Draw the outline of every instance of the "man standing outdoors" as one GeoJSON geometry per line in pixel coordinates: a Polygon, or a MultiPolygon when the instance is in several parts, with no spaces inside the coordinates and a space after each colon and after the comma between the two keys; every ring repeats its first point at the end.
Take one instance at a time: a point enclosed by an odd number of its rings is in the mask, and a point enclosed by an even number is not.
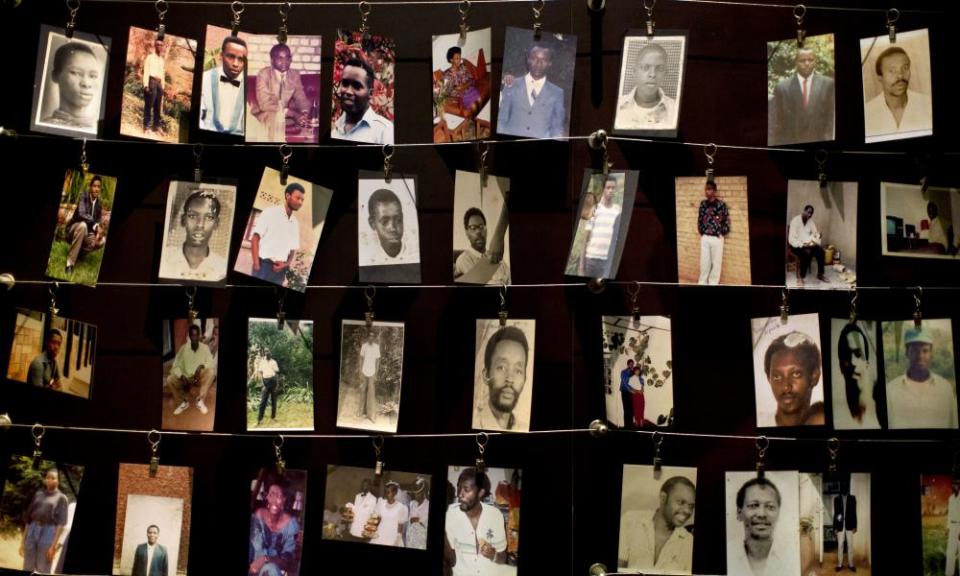
{"type": "Polygon", "coordinates": [[[265,411],[268,399],[271,401],[271,420],[276,420],[277,389],[279,368],[277,361],[273,358],[269,349],[264,351],[264,355],[257,363],[257,372],[263,384],[263,388],[258,411],[257,427],[261,424],[265,411]]]}
{"type": "Polygon", "coordinates": [[[188,330],[189,341],[178,350],[172,367],[165,383],[172,395],[177,405],[173,412],[173,416],[178,416],[190,407],[191,401],[189,391],[193,385],[199,385],[199,391],[195,401],[198,410],[204,415],[209,412],[204,402],[207,394],[214,380],[214,360],[207,344],[200,342],[201,333],[199,325],[190,324],[188,330]]]}
{"type": "Polygon", "coordinates": [[[673,476],[664,482],[660,488],[658,508],[653,512],[649,510],[631,511],[624,513],[621,519],[618,567],[672,573],[690,573],[692,569],[693,534],[684,527],[693,514],[695,507],[695,485],[687,477],[673,476]]]}
{"type": "Polygon", "coordinates": [[[457,502],[449,506],[445,519],[445,535],[444,558],[446,565],[452,569],[452,576],[486,576],[500,573],[497,567],[506,563],[507,540],[503,513],[497,508],[483,502],[490,494],[490,481],[486,474],[471,467],[462,471],[457,482],[457,502]]]}
{"type": "Polygon", "coordinates": [[[27,381],[34,386],[57,390],[61,390],[62,386],[57,358],[63,339],[63,335],[59,330],[51,328],[47,333],[43,351],[30,362],[27,381]]]}
{"type": "Polygon", "coordinates": [[[401,264],[414,262],[417,247],[403,241],[404,229],[404,216],[401,202],[393,191],[383,188],[373,191],[368,201],[368,224],[377,237],[377,242],[372,244],[372,254],[368,252],[365,258],[367,265],[401,264]]]}
{"type": "Polygon", "coordinates": [[[799,260],[797,271],[797,279],[798,285],[803,286],[806,275],[813,259],[817,260],[818,268],[817,279],[821,282],[826,282],[824,264],[825,253],[821,245],[822,238],[812,217],[814,210],[813,205],[806,205],[801,214],[794,217],[790,222],[789,226],[788,241],[791,252],[795,254],[799,260]]]}
{"type": "Polygon", "coordinates": [[[931,133],[933,128],[932,105],[929,95],[909,90],[911,75],[911,59],[904,49],[898,46],[890,46],[879,55],[875,63],[875,70],[881,89],[880,93],[865,104],[865,131],[868,143],[872,137],[908,132],[931,133]]]}
{"type": "Polygon", "coordinates": [[[780,81],[774,89],[773,99],[769,104],[771,111],[768,141],[773,146],[784,144],[829,141],[834,139],[835,95],[835,87],[834,80],[815,71],[817,60],[815,52],[809,48],[799,48],[796,53],[796,73],[780,81]]]}
{"type": "Polygon", "coordinates": [[[764,478],[754,477],[742,485],[736,496],[736,519],[743,524],[744,541],[742,546],[737,546],[734,554],[729,555],[727,573],[731,576],[778,576],[792,573],[785,564],[774,547],[774,534],[781,508],[781,495],[775,484],[764,478]]]}
{"type": "Polygon", "coordinates": [[[556,138],[563,137],[566,129],[565,95],[563,89],[548,80],[547,73],[552,66],[553,50],[547,47],[535,44],[528,49],[526,61],[527,73],[518,79],[509,74],[504,75],[497,124],[497,133],[533,138],[556,138]]]}
{"type": "Polygon", "coordinates": [[[487,248],[487,226],[486,217],[478,207],[470,207],[465,213],[463,218],[465,233],[470,245],[458,256],[454,266],[454,280],[457,281],[479,264],[486,262],[497,265],[495,270],[485,283],[506,285],[510,284],[510,273],[508,264],[503,260],[504,237],[507,229],[506,220],[506,207],[504,206],[494,234],[494,240],[488,253],[487,248]]]}
{"type": "Polygon", "coordinates": [[[159,527],[155,525],[150,525],[147,530],[147,542],[139,544],[136,549],[132,572],[131,576],[169,576],[168,569],[168,560],[167,551],[164,545],[156,543],[159,537],[159,527]]]}
{"type": "Polygon", "coordinates": [[[578,265],[578,276],[593,278],[606,278],[609,273],[609,259],[611,248],[615,249],[615,239],[619,229],[621,206],[613,204],[613,197],[617,189],[618,179],[610,173],[604,180],[602,193],[600,201],[595,208],[592,216],[584,227],[585,233],[578,265]]]}
{"type": "Polygon", "coordinates": [[[698,232],[700,236],[700,273],[698,284],[703,285],[718,285],[721,277],[724,239],[730,232],[730,219],[727,204],[717,197],[717,187],[715,182],[709,180],[704,184],[705,199],[700,202],[698,213],[698,232]]]}
{"type": "Polygon", "coordinates": [[[377,408],[376,395],[377,376],[379,371],[381,352],[377,336],[372,328],[367,328],[367,339],[361,345],[359,354],[360,358],[359,373],[361,381],[359,399],[358,417],[367,417],[371,422],[376,423],[377,408]]]}
{"type": "Polygon", "coordinates": [[[220,57],[220,65],[209,70],[203,74],[201,95],[200,124],[201,129],[236,135],[244,135],[245,90],[244,73],[248,50],[246,42],[241,37],[229,36],[222,41],[220,57]]]}
{"type": "MultiPolygon", "coordinates": [[[[811,403],[813,391],[819,383],[821,372],[821,353],[815,342],[802,332],[790,332],[775,339],[768,347],[764,359],[764,368],[777,408],[774,418],[775,426],[825,425],[824,402],[811,403]]],[[[761,427],[765,423],[757,422],[761,427]]]]}
{"type": "Polygon", "coordinates": [[[369,63],[359,58],[351,58],[344,63],[340,82],[336,95],[340,103],[341,115],[333,121],[331,138],[377,144],[394,144],[394,130],[393,123],[385,117],[375,112],[370,106],[370,98],[374,88],[375,72],[369,63]]]}
{"type": "Polygon", "coordinates": [[[948,515],[947,513],[948,532],[946,545],[945,572],[945,576],[954,576],[960,557],[960,479],[954,478],[952,481],[951,492],[948,498],[948,515]]]}
{"type": "Polygon", "coordinates": [[[637,427],[634,421],[633,404],[633,392],[629,382],[633,374],[635,363],[634,359],[628,359],[626,368],[620,372],[620,385],[619,387],[623,409],[623,428],[630,429],[637,427]]]}
{"type": "Polygon", "coordinates": [[[264,141],[271,142],[286,142],[286,120],[288,115],[294,117],[298,126],[303,127],[309,122],[310,103],[306,95],[299,72],[290,68],[293,59],[290,47],[285,44],[275,44],[270,51],[271,65],[259,70],[256,81],[256,98],[250,112],[261,124],[266,137],[264,141]],[[296,115],[291,114],[292,109],[296,111],[296,115]]]}
{"type": "Polygon", "coordinates": [[[837,541],[837,560],[836,571],[840,571],[842,567],[844,544],[846,544],[847,550],[848,566],[851,571],[856,571],[854,560],[854,543],[853,538],[857,530],[857,507],[856,496],[845,492],[834,496],[833,505],[833,525],[837,541]]]}
{"type": "Polygon", "coordinates": [[[154,51],[147,55],[143,65],[142,84],[144,92],[143,128],[145,134],[161,131],[161,119],[163,92],[165,87],[165,58],[163,53],[164,47],[163,41],[158,38],[154,43],[154,51]]]}
{"type": "Polygon", "coordinates": [[[615,121],[615,129],[634,130],[653,130],[674,129],[677,124],[677,102],[662,90],[662,83],[666,74],[667,52],[660,44],[651,42],[642,47],[637,57],[637,67],[634,72],[636,81],[634,88],[619,99],[615,121]]]}
{"type": "Polygon", "coordinates": [[[484,367],[481,376],[487,388],[487,401],[476,407],[473,419],[473,428],[483,430],[515,430],[517,424],[514,412],[526,381],[529,346],[526,337],[521,329],[515,326],[504,326],[495,332],[486,343],[484,358],[484,367]]]}
{"type": "Polygon", "coordinates": [[[184,241],[178,250],[172,250],[165,246],[159,274],[160,278],[168,278],[206,282],[220,281],[225,277],[227,264],[224,258],[212,252],[209,243],[220,222],[221,204],[215,193],[209,190],[199,189],[191,193],[184,202],[180,222],[185,232],[184,241]]]}
{"type": "Polygon", "coordinates": [[[265,208],[257,219],[251,235],[252,276],[282,286],[286,278],[286,274],[300,245],[300,232],[299,223],[294,213],[303,206],[305,195],[305,189],[301,184],[294,182],[287,185],[284,192],[284,204],[265,208]]]}
{"type": "Polygon", "coordinates": [[[102,203],[99,199],[102,188],[102,178],[98,175],[93,175],[87,190],[82,193],[71,218],[66,227],[66,238],[69,247],[65,265],[65,273],[69,275],[73,272],[75,266],[80,257],[104,246],[106,239],[101,229],[102,209],[102,203]]]}
{"type": "Polygon", "coordinates": [[[887,382],[886,388],[889,429],[918,428],[933,428],[956,429],[958,425],[957,400],[954,388],[951,382],[931,370],[930,365],[933,359],[934,342],[930,334],[921,328],[912,328],[905,331],[905,352],[909,365],[905,373],[887,382]]]}

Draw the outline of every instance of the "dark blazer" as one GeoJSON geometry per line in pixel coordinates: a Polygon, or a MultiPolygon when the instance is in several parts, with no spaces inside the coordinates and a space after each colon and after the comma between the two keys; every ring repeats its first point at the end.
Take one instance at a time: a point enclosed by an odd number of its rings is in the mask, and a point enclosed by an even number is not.
{"type": "Polygon", "coordinates": [[[768,133],[768,145],[775,145],[810,142],[829,141],[834,139],[835,96],[835,85],[833,79],[814,72],[810,77],[810,84],[807,108],[803,107],[802,88],[796,72],[776,86],[770,106],[768,133]]]}
{"type": "Polygon", "coordinates": [[[146,565],[147,559],[147,543],[143,543],[137,546],[131,576],[169,576],[168,571],[168,560],[166,548],[162,544],[157,544],[149,571],[146,565]]]}
{"type": "Polygon", "coordinates": [[[857,510],[856,497],[853,495],[835,495],[833,501],[834,512],[833,519],[833,526],[835,531],[846,530],[857,530],[857,510]],[[843,499],[845,497],[847,501],[846,514],[844,514],[843,499]]]}
{"type": "Polygon", "coordinates": [[[68,228],[75,223],[82,222],[87,225],[87,232],[91,234],[94,233],[93,229],[94,225],[99,224],[102,217],[102,198],[98,198],[95,206],[88,190],[82,192],[75,210],[70,221],[67,226],[68,228]]]}
{"type": "Polygon", "coordinates": [[[532,106],[529,101],[525,75],[516,78],[511,86],[502,89],[496,132],[501,134],[535,138],[554,138],[564,136],[566,132],[564,91],[547,79],[532,106]]]}

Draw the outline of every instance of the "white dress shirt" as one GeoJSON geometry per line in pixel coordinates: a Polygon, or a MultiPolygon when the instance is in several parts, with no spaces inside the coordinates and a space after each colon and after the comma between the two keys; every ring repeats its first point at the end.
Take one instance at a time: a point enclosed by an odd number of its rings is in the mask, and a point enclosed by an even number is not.
{"type": "Polygon", "coordinates": [[[381,357],[381,353],[379,344],[367,341],[363,343],[360,350],[360,354],[362,361],[361,373],[366,377],[372,377],[376,375],[377,364],[377,360],[381,357]]]}
{"type": "Polygon", "coordinates": [[[228,126],[232,124],[236,106],[240,94],[244,89],[244,74],[238,75],[236,79],[241,83],[236,87],[232,82],[224,82],[220,81],[221,76],[226,76],[221,65],[217,70],[215,81],[219,83],[218,89],[217,118],[219,122],[222,126],[228,126]]]}
{"type": "Polygon", "coordinates": [[[791,221],[789,227],[789,244],[796,248],[801,248],[810,244],[820,245],[821,241],[820,235],[812,216],[804,224],[802,215],[797,215],[791,221]]]}
{"type": "Polygon", "coordinates": [[[499,508],[480,502],[482,509],[475,529],[464,511],[460,509],[458,504],[451,504],[446,512],[445,527],[446,538],[455,553],[456,561],[453,567],[453,576],[487,576],[502,572],[501,566],[479,553],[483,542],[490,544],[498,553],[506,551],[507,542],[504,517],[499,508]]]}
{"type": "Polygon", "coordinates": [[[364,495],[357,493],[352,508],[354,516],[350,529],[350,534],[358,538],[361,538],[366,523],[372,513],[376,510],[377,504],[377,499],[372,493],[368,492],[364,495]]]}
{"type": "Polygon", "coordinates": [[[346,131],[346,113],[341,113],[334,123],[331,138],[338,139],[378,144],[394,144],[394,127],[391,121],[375,112],[372,107],[368,106],[361,119],[352,129],[346,131]]]}
{"type": "Polygon", "coordinates": [[[642,571],[650,574],[661,573],[676,574],[681,573],[690,574],[692,569],[693,535],[682,527],[674,529],[661,549],[655,562],[655,537],[654,510],[628,511],[621,516],[618,558],[620,563],[628,568],[642,571]]]}
{"type": "Polygon", "coordinates": [[[286,262],[291,252],[300,248],[300,237],[299,224],[296,217],[296,212],[292,212],[288,217],[285,205],[270,206],[262,211],[255,224],[252,233],[260,235],[259,257],[277,262],[286,262]]]}
{"type": "Polygon", "coordinates": [[[258,364],[257,370],[260,372],[263,378],[271,378],[275,376],[279,370],[276,360],[272,358],[261,358],[258,364]]]}
{"type": "Polygon", "coordinates": [[[907,101],[899,126],[890,108],[886,105],[883,91],[868,102],[865,107],[865,125],[866,143],[885,140],[923,136],[932,134],[933,122],[931,98],[924,94],[907,90],[907,101]]]}
{"type": "Polygon", "coordinates": [[[542,92],[546,79],[546,74],[538,80],[534,79],[530,73],[527,73],[524,77],[527,89],[527,94],[528,101],[531,107],[534,105],[535,100],[533,96],[534,91],[539,96],[542,92]]]}

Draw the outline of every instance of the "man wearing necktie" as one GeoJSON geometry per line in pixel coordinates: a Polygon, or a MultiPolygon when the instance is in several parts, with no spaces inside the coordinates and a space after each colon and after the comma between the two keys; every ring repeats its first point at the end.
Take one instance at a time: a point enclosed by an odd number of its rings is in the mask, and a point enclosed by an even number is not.
{"type": "Polygon", "coordinates": [[[221,64],[203,73],[202,84],[200,118],[200,129],[235,135],[244,135],[244,106],[245,92],[244,73],[248,49],[245,40],[235,36],[227,36],[222,43],[220,58],[221,64]]]}
{"type": "Polygon", "coordinates": [[[817,56],[811,48],[799,48],[796,55],[796,72],[778,83],[774,91],[773,98],[768,104],[770,108],[768,132],[768,144],[773,145],[826,141],[834,140],[835,90],[833,79],[816,72],[817,56]]]}
{"type": "Polygon", "coordinates": [[[527,73],[519,78],[509,74],[504,74],[497,125],[497,133],[532,138],[555,138],[565,136],[567,127],[564,90],[548,79],[547,74],[552,65],[553,49],[542,45],[534,44],[528,49],[526,63],[527,73]]]}
{"type": "Polygon", "coordinates": [[[291,49],[285,44],[277,44],[270,50],[271,66],[263,68],[257,75],[256,90],[256,99],[251,108],[251,114],[261,123],[264,134],[259,138],[251,138],[251,134],[247,135],[247,141],[286,142],[286,119],[289,114],[294,117],[298,126],[302,127],[307,124],[310,111],[310,102],[306,96],[299,72],[291,68],[292,56],[291,49]]]}

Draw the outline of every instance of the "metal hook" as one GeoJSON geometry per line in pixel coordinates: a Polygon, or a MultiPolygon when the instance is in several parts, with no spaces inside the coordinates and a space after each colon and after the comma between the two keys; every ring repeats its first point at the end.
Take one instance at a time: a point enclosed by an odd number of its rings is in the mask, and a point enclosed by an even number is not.
{"type": "Polygon", "coordinates": [[[888,30],[889,40],[891,44],[896,42],[896,28],[895,23],[899,20],[900,14],[899,10],[896,8],[891,8],[887,11],[886,18],[886,26],[888,30]]]}
{"type": "Polygon", "coordinates": [[[506,326],[508,317],[507,306],[507,292],[508,288],[506,282],[500,286],[500,309],[498,313],[499,325],[502,327],[506,326]]]}
{"type": "Polygon", "coordinates": [[[286,319],[286,314],[283,308],[285,303],[286,291],[280,289],[278,299],[277,324],[278,330],[282,330],[284,326],[286,319]]]}
{"type": "Polygon", "coordinates": [[[46,431],[42,424],[38,422],[32,426],[31,431],[34,441],[35,448],[33,454],[32,466],[34,470],[40,469],[41,459],[42,461],[41,441],[46,431]]]}
{"type": "Polygon", "coordinates": [[[459,29],[461,43],[465,41],[470,27],[467,24],[467,19],[471,6],[470,0],[461,0],[458,7],[458,10],[460,14],[460,20],[459,29]]]}
{"type": "Polygon", "coordinates": [[[661,447],[663,440],[663,435],[655,430],[651,437],[652,442],[654,446],[654,453],[653,464],[655,472],[660,472],[662,468],[661,447]]]}
{"type": "Polygon", "coordinates": [[[89,165],[86,151],[87,139],[83,137],[82,141],[80,161],[80,166],[83,173],[86,174],[89,169],[89,165]]]}
{"type": "Polygon", "coordinates": [[[486,467],[484,457],[486,446],[489,440],[489,435],[485,432],[480,432],[476,435],[475,440],[478,451],[478,457],[476,458],[475,465],[477,472],[486,472],[486,467]]]}
{"type": "Polygon", "coordinates": [[[643,8],[645,9],[647,17],[646,26],[647,35],[653,37],[655,30],[655,23],[652,17],[653,9],[656,3],[656,0],[649,1],[647,0],[643,0],[643,8]]]}
{"type": "Polygon", "coordinates": [[[384,179],[386,183],[390,183],[392,180],[392,163],[391,161],[394,154],[394,148],[391,144],[386,144],[382,147],[383,161],[384,179]]]}
{"type": "Polygon", "coordinates": [[[280,184],[286,186],[289,175],[289,162],[292,155],[292,148],[285,143],[280,145],[279,150],[282,160],[280,179],[280,184]]]}
{"type": "Polygon", "coordinates": [[[806,7],[802,4],[797,4],[794,9],[794,16],[797,23],[797,44],[798,48],[803,48],[806,35],[806,31],[802,28],[803,24],[803,20],[806,12],[806,7]]]}
{"type": "Polygon", "coordinates": [[[612,165],[609,160],[609,156],[607,146],[608,136],[604,129],[599,129],[588,136],[588,144],[592,150],[602,150],[603,154],[603,161],[602,172],[605,177],[610,171],[609,170],[612,165]]]}
{"type": "Polygon", "coordinates": [[[764,478],[765,474],[765,463],[764,461],[766,452],[769,447],[770,443],[766,436],[761,436],[756,439],[755,443],[757,450],[757,455],[756,470],[758,478],[764,478]]]}
{"type": "Polygon", "coordinates": [[[156,0],[155,7],[158,17],[157,36],[157,40],[162,42],[165,37],[165,24],[164,22],[165,16],[168,10],[168,3],[164,0],[156,0]]]}
{"type": "Polygon", "coordinates": [[[914,295],[915,309],[913,317],[916,330],[922,328],[922,313],[921,309],[922,305],[921,298],[922,300],[922,287],[917,285],[914,295]]]}
{"type": "Polygon", "coordinates": [[[370,4],[366,0],[363,0],[359,3],[358,7],[361,17],[360,33],[366,38],[369,34],[369,29],[367,23],[369,15],[372,9],[370,4]]]}
{"type": "Polygon", "coordinates": [[[161,433],[154,428],[147,433],[147,440],[151,450],[151,457],[149,463],[149,476],[154,477],[157,475],[160,461],[158,451],[161,439],[161,433]]]}
{"type": "Polygon", "coordinates": [[[74,34],[76,17],[80,7],[80,0],[66,0],[66,4],[69,14],[69,18],[65,27],[65,35],[68,39],[72,39],[74,34]]]}
{"type": "Polygon", "coordinates": [[[788,288],[784,287],[781,294],[782,298],[780,309],[780,319],[782,325],[786,325],[789,320],[789,313],[788,288]]]}
{"type": "Polygon", "coordinates": [[[231,4],[232,21],[231,22],[231,35],[235,36],[239,35],[239,31],[241,15],[245,9],[244,3],[238,0],[234,0],[231,4]]]}
{"type": "Polygon", "coordinates": [[[194,182],[198,184],[202,182],[202,174],[201,163],[203,151],[203,145],[200,143],[195,143],[193,149],[193,153],[195,162],[194,173],[194,182]]]}
{"type": "Polygon", "coordinates": [[[708,167],[705,171],[706,179],[708,183],[713,183],[715,179],[715,171],[713,167],[718,149],[715,143],[709,143],[704,146],[704,153],[707,159],[708,167]]]}
{"type": "Polygon", "coordinates": [[[818,179],[821,190],[826,189],[828,180],[825,172],[825,168],[828,156],[828,152],[824,149],[819,149],[815,154],[815,158],[818,168],[818,179]]]}
{"type": "Polygon", "coordinates": [[[377,435],[372,437],[372,442],[375,454],[375,462],[374,475],[378,478],[382,476],[385,465],[381,458],[384,443],[384,439],[382,435],[377,435]]]}
{"type": "Polygon", "coordinates": [[[376,293],[376,287],[372,285],[368,285],[364,292],[367,303],[367,310],[364,315],[367,328],[371,328],[375,317],[373,307],[374,298],[376,293]]]}
{"type": "Polygon", "coordinates": [[[479,170],[481,191],[487,186],[488,177],[486,160],[489,153],[489,146],[486,142],[482,140],[478,142],[478,147],[480,154],[479,170]]]}
{"type": "Polygon", "coordinates": [[[639,297],[641,290],[641,285],[638,281],[633,284],[628,286],[627,291],[631,299],[631,303],[632,317],[634,322],[639,322],[640,318],[639,297]]]}
{"type": "Polygon", "coordinates": [[[827,448],[829,453],[830,459],[828,470],[831,474],[837,472],[837,461],[840,449],[840,443],[839,439],[835,437],[831,437],[827,442],[827,448]]]}
{"type": "Polygon", "coordinates": [[[535,0],[532,6],[534,17],[534,22],[533,26],[534,34],[534,39],[538,40],[541,38],[542,30],[542,24],[540,21],[541,16],[545,5],[544,0],[535,0]]]}
{"type": "Polygon", "coordinates": [[[282,476],[285,475],[286,468],[286,464],[282,454],[282,447],[286,441],[282,434],[279,434],[273,441],[273,445],[275,453],[275,467],[278,475],[282,476]]]}
{"type": "Polygon", "coordinates": [[[858,293],[855,285],[851,287],[851,297],[850,304],[849,323],[854,324],[857,320],[857,311],[858,293]]]}
{"type": "Polygon", "coordinates": [[[291,9],[291,3],[288,1],[279,4],[278,9],[281,19],[281,24],[280,24],[277,37],[280,44],[285,44],[287,40],[288,27],[287,26],[288,16],[291,9]]]}
{"type": "Polygon", "coordinates": [[[188,317],[191,322],[195,321],[197,319],[198,315],[197,311],[194,308],[194,303],[197,290],[196,286],[189,286],[185,289],[188,308],[188,317]]]}
{"type": "Polygon", "coordinates": [[[48,310],[50,317],[51,323],[57,315],[59,311],[57,304],[56,295],[59,288],[59,283],[55,280],[52,285],[48,288],[48,292],[50,297],[50,304],[48,310]]]}

